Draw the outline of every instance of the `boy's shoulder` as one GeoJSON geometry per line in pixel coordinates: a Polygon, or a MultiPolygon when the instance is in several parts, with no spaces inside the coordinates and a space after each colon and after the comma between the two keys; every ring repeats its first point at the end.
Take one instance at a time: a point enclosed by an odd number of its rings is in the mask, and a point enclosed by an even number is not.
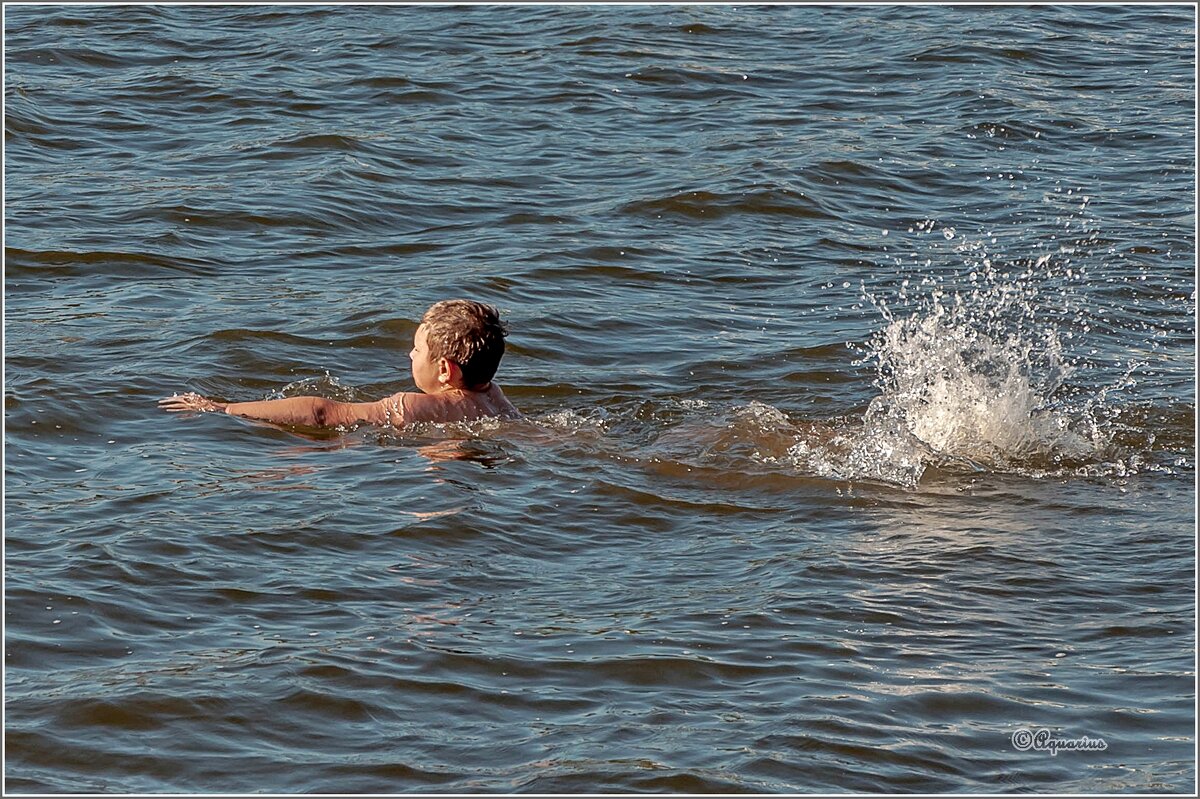
{"type": "Polygon", "coordinates": [[[484,391],[470,391],[458,393],[431,394],[403,392],[388,399],[401,409],[403,423],[429,422],[436,423],[470,421],[486,417],[519,418],[520,414],[505,396],[499,386],[493,383],[484,391]]]}

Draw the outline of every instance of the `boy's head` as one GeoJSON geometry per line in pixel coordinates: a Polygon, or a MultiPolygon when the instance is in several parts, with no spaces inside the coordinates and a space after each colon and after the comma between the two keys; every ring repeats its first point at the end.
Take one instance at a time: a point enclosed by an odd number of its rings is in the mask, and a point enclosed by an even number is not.
{"type": "Polygon", "coordinates": [[[478,302],[458,299],[437,302],[426,311],[417,332],[413,355],[413,376],[421,391],[432,392],[442,387],[454,376],[449,372],[439,370],[439,360],[444,359],[458,368],[463,388],[476,389],[485,386],[494,376],[504,353],[507,330],[495,307],[478,302]]]}

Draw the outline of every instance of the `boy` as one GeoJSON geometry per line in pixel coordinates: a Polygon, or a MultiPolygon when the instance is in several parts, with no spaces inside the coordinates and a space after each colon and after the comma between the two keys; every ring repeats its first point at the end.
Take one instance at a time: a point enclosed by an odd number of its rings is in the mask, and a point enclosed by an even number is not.
{"type": "Polygon", "coordinates": [[[221,403],[190,392],[160,400],[159,407],[168,411],[214,411],[281,424],[333,427],[362,423],[400,427],[413,422],[448,422],[469,421],[485,417],[520,418],[520,414],[492,380],[504,353],[507,330],[495,307],[467,300],[448,300],[435,303],[424,315],[415,334],[410,356],[414,382],[421,393],[401,392],[376,402],[350,403],[309,396],[255,402],[221,403]]]}

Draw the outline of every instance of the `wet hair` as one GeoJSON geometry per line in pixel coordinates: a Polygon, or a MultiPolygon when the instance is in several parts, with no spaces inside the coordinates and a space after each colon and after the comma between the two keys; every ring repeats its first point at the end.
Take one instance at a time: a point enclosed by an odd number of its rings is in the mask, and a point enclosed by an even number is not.
{"type": "Polygon", "coordinates": [[[469,300],[457,299],[437,302],[428,309],[421,320],[426,329],[426,339],[431,359],[446,358],[459,366],[466,386],[474,389],[486,384],[494,377],[504,353],[508,327],[501,321],[498,310],[493,306],[469,300]]]}

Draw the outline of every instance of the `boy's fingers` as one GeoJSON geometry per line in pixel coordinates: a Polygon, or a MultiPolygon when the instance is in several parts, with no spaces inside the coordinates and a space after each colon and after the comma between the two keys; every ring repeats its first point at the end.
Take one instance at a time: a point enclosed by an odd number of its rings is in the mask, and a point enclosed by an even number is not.
{"type": "Polygon", "coordinates": [[[192,396],[186,395],[175,395],[171,397],[161,399],[157,402],[161,409],[169,411],[182,411],[194,409],[194,402],[192,396]]]}
{"type": "Polygon", "coordinates": [[[193,392],[189,392],[181,395],[176,395],[158,400],[158,407],[163,410],[171,412],[204,412],[217,410],[220,406],[211,400],[193,392]]]}

